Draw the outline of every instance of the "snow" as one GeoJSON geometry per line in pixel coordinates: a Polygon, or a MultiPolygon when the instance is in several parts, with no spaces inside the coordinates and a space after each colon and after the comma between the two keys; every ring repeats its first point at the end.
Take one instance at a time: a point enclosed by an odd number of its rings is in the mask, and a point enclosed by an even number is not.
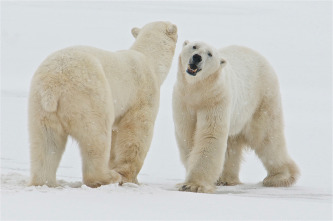
{"type": "Polygon", "coordinates": [[[324,219],[330,217],[330,196],[320,191],[315,191],[300,187],[282,188],[273,189],[263,188],[258,185],[245,185],[220,188],[216,194],[198,194],[175,191],[171,182],[163,182],[163,185],[152,183],[144,184],[140,186],[133,184],[127,184],[121,187],[115,184],[105,186],[95,189],[71,183],[61,182],[64,187],[53,189],[45,187],[24,187],[25,180],[20,174],[9,174],[4,179],[13,181],[3,185],[6,202],[15,202],[15,207],[9,203],[4,203],[2,208],[3,216],[17,219],[28,217],[32,219],[87,219],[91,220],[106,219],[123,219],[127,218],[134,219],[213,219],[287,219],[324,219]],[[25,209],[18,214],[18,208],[25,209]]]}
{"type": "Polygon", "coordinates": [[[272,2],[254,1],[214,1],[156,1],[152,2],[136,1],[100,1],[96,2],[62,1],[43,2],[39,1],[1,1],[1,219],[55,220],[60,219],[72,220],[77,219],[97,220],[140,219],[205,219],[297,219],[332,220],[332,3],[328,1],[276,1],[272,2]],[[155,20],[170,20],[178,26],[179,36],[174,60],[168,76],[162,87],[160,107],[151,147],[138,178],[141,184],[108,185],[93,189],[82,184],[81,161],[76,141],[69,141],[56,176],[61,186],[57,188],[39,187],[30,187],[26,185],[29,178],[29,152],[27,122],[27,97],[32,75],[43,59],[53,51],[72,45],[89,45],[113,51],[127,48],[134,42],[129,30],[155,20]],[[178,55],[185,40],[202,40],[217,47],[235,44],[251,47],[263,54],[271,62],[279,77],[283,103],[288,151],[301,169],[302,175],[295,186],[288,188],[265,188],[260,183],[266,174],[262,164],[252,152],[245,152],[240,177],[243,184],[235,187],[218,187],[216,194],[198,194],[177,191],[176,184],[182,182],[186,173],[180,161],[174,135],[171,106],[171,95],[176,76],[178,55]]]}

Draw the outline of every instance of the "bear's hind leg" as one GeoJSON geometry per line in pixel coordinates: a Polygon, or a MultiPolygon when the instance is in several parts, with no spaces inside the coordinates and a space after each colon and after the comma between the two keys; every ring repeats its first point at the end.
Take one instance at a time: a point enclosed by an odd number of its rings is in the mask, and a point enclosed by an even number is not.
{"type": "Polygon", "coordinates": [[[90,115],[90,116],[86,113],[87,118],[81,119],[80,126],[76,127],[78,131],[74,133],[73,137],[78,141],[80,148],[82,159],[83,182],[88,186],[93,188],[108,184],[113,183],[121,182],[121,176],[116,172],[110,169],[109,168],[109,163],[111,143],[111,125],[109,122],[108,117],[100,115],[104,117],[90,115]]]}
{"type": "Polygon", "coordinates": [[[283,128],[282,111],[278,100],[271,99],[269,103],[266,99],[261,106],[255,115],[251,125],[248,131],[247,137],[249,144],[255,151],[257,155],[261,160],[268,174],[263,183],[264,186],[277,187],[285,187],[293,185],[296,181],[299,175],[298,167],[290,157],[287,151],[283,128]]]}
{"type": "Polygon", "coordinates": [[[127,182],[138,183],[137,176],[141,169],[145,158],[150,146],[152,138],[154,122],[155,117],[153,113],[151,113],[150,108],[140,107],[140,109],[133,109],[128,111],[122,118],[118,126],[116,133],[116,140],[112,146],[113,150],[112,149],[111,161],[110,165],[112,166],[111,168],[117,172],[122,175],[122,182],[127,182]]]}
{"type": "Polygon", "coordinates": [[[261,147],[255,150],[256,153],[263,163],[267,171],[268,175],[263,181],[263,186],[274,187],[287,187],[293,185],[296,181],[299,175],[299,171],[297,166],[294,162],[288,155],[284,146],[278,145],[280,144],[270,141],[267,142],[261,147]]]}
{"type": "Polygon", "coordinates": [[[29,185],[45,185],[53,187],[57,186],[56,179],[56,172],[67,142],[67,135],[53,113],[43,113],[42,111],[37,113],[30,113],[29,120],[30,120],[29,124],[30,140],[31,176],[29,185]]]}
{"type": "Polygon", "coordinates": [[[89,138],[79,141],[80,148],[81,150],[82,160],[83,182],[88,186],[93,188],[112,183],[116,183],[121,182],[121,175],[114,171],[109,169],[108,165],[110,153],[110,148],[107,148],[111,145],[104,141],[110,138],[108,137],[99,135],[91,133],[89,134],[89,138]]]}

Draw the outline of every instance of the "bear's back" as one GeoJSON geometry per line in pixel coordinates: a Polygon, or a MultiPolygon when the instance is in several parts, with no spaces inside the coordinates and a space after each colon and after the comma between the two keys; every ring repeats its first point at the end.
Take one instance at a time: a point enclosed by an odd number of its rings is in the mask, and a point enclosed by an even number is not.
{"type": "Polygon", "coordinates": [[[249,120],[257,108],[261,101],[263,96],[266,96],[268,90],[274,90],[278,84],[276,76],[274,71],[266,59],[257,52],[249,48],[241,46],[230,46],[225,48],[220,49],[219,52],[222,58],[226,60],[227,64],[225,68],[231,92],[232,102],[231,113],[232,113],[230,129],[231,129],[230,134],[237,134],[248,120],[249,120]]]}

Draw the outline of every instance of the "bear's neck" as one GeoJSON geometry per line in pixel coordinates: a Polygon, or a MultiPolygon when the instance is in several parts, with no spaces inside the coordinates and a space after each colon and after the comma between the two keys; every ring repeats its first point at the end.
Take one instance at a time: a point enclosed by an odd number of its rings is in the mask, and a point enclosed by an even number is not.
{"type": "Polygon", "coordinates": [[[211,74],[207,77],[193,82],[188,82],[185,77],[188,73],[184,73],[184,68],[182,67],[182,63],[180,57],[179,58],[178,68],[177,81],[182,83],[180,89],[184,95],[188,94],[186,95],[192,96],[198,93],[202,93],[202,91],[205,91],[202,96],[200,95],[203,99],[208,99],[209,96],[214,97],[218,96],[223,89],[221,88],[225,88],[228,87],[227,82],[228,82],[227,77],[225,73],[222,73],[221,69],[217,70],[216,72],[211,74]]]}
{"type": "Polygon", "coordinates": [[[163,83],[170,69],[175,49],[175,44],[172,44],[169,39],[165,40],[162,39],[158,41],[156,39],[152,39],[147,36],[139,36],[134,43],[130,49],[135,50],[144,54],[152,66],[156,76],[159,80],[160,85],[163,83]]]}

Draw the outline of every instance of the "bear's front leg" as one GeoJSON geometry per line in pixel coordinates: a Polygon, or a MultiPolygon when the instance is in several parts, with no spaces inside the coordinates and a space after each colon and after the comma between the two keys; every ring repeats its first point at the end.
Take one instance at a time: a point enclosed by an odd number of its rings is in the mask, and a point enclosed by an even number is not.
{"type": "Polygon", "coordinates": [[[227,119],[226,113],[223,113],[222,109],[215,109],[213,110],[203,110],[197,113],[197,126],[194,141],[194,145],[187,162],[187,174],[185,182],[181,184],[179,190],[184,191],[210,193],[215,191],[215,183],[221,173],[223,165],[225,152],[227,147],[228,127],[229,125],[227,119]]]}
{"type": "Polygon", "coordinates": [[[137,176],[141,169],[152,140],[153,130],[156,115],[154,108],[147,106],[142,106],[138,109],[134,108],[128,111],[121,119],[119,123],[118,128],[113,134],[113,138],[117,137],[116,138],[112,146],[110,162],[111,168],[117,172],[122,175],[122,182],[125,183],[127,182],[138,183],[137,176]]]}
{"type": "Polygon", "coordinates": [[[193,141],[196,124],[197,119],[196,118],[195,112],[191,110],[185,105],[183,101],[179,99],[179,95],[178,94],[174,94],[173,101],[173,114],[175,130],[176,141],[177,141],[179,151],[181,160],[185,167],[187,166],[187,162],[188,158],[193,146],[193,141]]]}

